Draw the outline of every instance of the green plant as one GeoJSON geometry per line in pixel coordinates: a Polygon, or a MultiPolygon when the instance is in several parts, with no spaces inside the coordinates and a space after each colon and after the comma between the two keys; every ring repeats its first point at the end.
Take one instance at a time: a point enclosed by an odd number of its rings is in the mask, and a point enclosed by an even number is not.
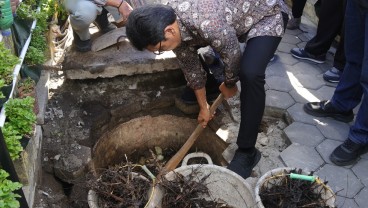
{"type": "Polygon", "coordinates": [[[14,129],[20,133],[20,135],[28,135],[32,133],[34,124],[36,123],[36,116],[33,110],[34,106],[35,99],[32,97],[24,97],[26,98],[18,99],[20,98],[9,99],[7,103],[5,105],[6,110],[5,113],[7,117],[8,121],[7,121],[14,129]]]}
{"type": "Polygon", "coordinates": [[[25,57],[25,62],[29,65],[35,65],[44,63],[45,59],[43,50],[41,50],[33,46],[29,46],[28,50],[25,57]]]}
{"type": "Polygon", "coordinates": [[[18,94],[19,98],[22,98],[28,96],[33,96],[35,90],[35,86],[36,84],[34,80],[32,78],[28,77],[27,78],[21,79],[18,83],[17,90],[18,88],[18,94]]]}
{"type": "Polygon", "coordinates": [[[5,122],[4,126],[2,129],[2,130],[7,148],[9,152],[11,159],[14,160],[18,158],[19,158],[19,153],[23,151],[23,147],[21,145],[20,140],[22,137],[22,136],[12,125],[7,122],[5,122]]]}
{"type": "Polygon", "coordinates": [[[5,47],[3,42],[0,42],[0,78],[4,80],[4,84],[7,85],[11,84],[13,79],[13,70],[15,66],[15,65],[19,63],[19,58],[12,54],[10,50],[5,47]]]}
{"type": "MultiPolygon", "coordinates": [[[[1,90],[1,88],[5,86],[5,81],[4,80],[0,78],[0,88],[1,90]]],[[[0,98],[5,98],[5,97],[2,92],[0,89],[0,91],[0,98]]]]}
{"type": "Polygon", "coordinates": [[[7,179],[7,177],[10,175],[4,170],[0,169],[0,207],[5,208],[16,208],[20,207],[20,205],[16,198],[17,198],[21,197],[19,195],[14,193],[14,191],[20,189],[22,186],[23,185],[17,182],[13,182],[7,179]]]}

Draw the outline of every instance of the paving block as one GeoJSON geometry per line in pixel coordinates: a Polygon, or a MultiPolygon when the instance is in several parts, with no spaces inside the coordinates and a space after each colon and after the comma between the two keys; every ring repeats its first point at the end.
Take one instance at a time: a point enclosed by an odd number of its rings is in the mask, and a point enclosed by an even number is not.
{"type": "Polygon", "coordinates": [[[321,118],[319,124],[318,122],[317,127],[322,133],[326,138],[339,141],[345,141],[348,137],[349,130],[350,126],[348,124],[341,122],[335,120],[331,118],[321,118]]]}
{"type": "Polygon", "coordinates": [[[300,40],[304,42],[306,42],[310,40],[310,38],[309,37],[304,34],[306,33],[298,33],[298,35],[297,35],[300,40]]]}
{"type": "Polygon", "coordinates": [[[304,32],[299,29],[292,30],[286,29],[285,34],[288,34],[298,36],[301,34],[304,34],[302,33],[304,32]]]}
{"type": "Polygon", "coordinates": [[[332,97],[334,93],[335,89],[335,87],[326,86],[322,86],[322,87],[315,91],[315,96],[319,98],[320,101],[326,100],[330,100],[332,97]]]}
{"type": "Polygon", "coordinates": [[[308,102],[313,102],[320,101],[315,95],[315,91],[310,89],[308,89],[301,87],[293,87],[295,88],[291,91],[289,93],[295,101],[299,103],[304,104],[308,102]]]}
{"type": "Polygon", "coordinates": [[[342,142],[334,140],[328,139],[326,139],[320,144],[316,147],[317,152],[320,154],[326,163],[333,164],[330,160],[329,157],[330,155],[336,147],[340,145],[342,142]]]}
{"type": "Polygon", "coordinates": [[[324,163],[323,159],[322,159],[314,148],[296,143],[293,143],[280,154],[281,158],[288,167],[302,168],[304,170],[308,172],[313,171],[315,171],[323,165],[324,163]]]}
{"type": "Polygon", "coordinates": [[[325,138],[321,133],[314,125],[306,124],[298,122],[294,122],[286,128],[285,127],[284,132],[287,137],[291,142],[292,143],[298,143],[302,145],[313,147],[315,147],[322,142],[325,138]]]}
{"type": "Polygon", "coordinates": [[[320,122],[320,118],[315,117],[308,114],[304,112],[303,108],[303,104],[297,103],[287,109],[288,116],[290,117],[291,121],[296,122],[296,121],[298,122],[310,124],[314,125],[320,122]]]}
{"type": "Polygon", "coordinates": [[[271,89],[284,92],[288,92],[292,90],[293,88],[291,84],[290,85],[290,80],[287,78],[281,77],[277,77],[273,76],[273,77],[266,78],[266,82],[270,88],[271,89]]]}
{"type": "Polygon", "coordinates": [[[368,193],[368,189],[366,186],[364,189],[359,192],[359,193],[355,198],[355,200],[358,205],[358,207],[359,207],[363,208],[368,207],[367,204],[368,193]]]}
{"type": "Polygon", "coordinates": [[[346,208],[359,208],[358,204],[356,203],[354,199],[350,199],[345,197],[337,196],[336,197],[336,203],[335,203],[337,207],[346,208]]]}
{"type": "Polygon", "coordinates": [[[273,107],[285,110],[294,104],[295,101],[292,98],[288,93],[284,92],[277,91],[273,90],[269,90],[267,91],[266,92],[266,106],[271,107],[273,107]]]}
{"type": "Polygon", "coordinates": [[[354,166],[352,169],[355,174],[361,181],[365,186],[368,186],[368,160],[364,159],[360,159],[354,166]]]}
{"type": "Polygon", "coordinates": [[[277,52],[278,58],[276,61],[276,63],[281,63],[287,65],[293,65],[299,62],[298,61],[298,60],[294,58],[290,55],[290,51],[288,52],[277,52]]]}
{"type": "Polygon", "coordinates": [[[284,42],[281,42],[278,47],[278,51],[286,53],[290,53],[291,49],[297,47],[295,46],[297,45],[284,42]]]}
{"type": "Polygon", "coordinates": [[[302,87],[309,89],[317,90],[323,86],[324,86],[324,82],[322,80],[318,79],[316,79],[316,77],[312,75],[306,74],[296,74],[295,77],[297,78],[298,82],[297,86],[302,87]]]}
{"type": "Polygon", "coordinates": [[[279,62],[276,62],[270,66],[268,66],[265,73],[266,73],[266,77],[276,76],[283,77],[287,77],[287,73],[286,72],[288,67],[292,67],[279,62]]]}
{"type": "Polygon", "coordinates": [[[304,61],[301,61],[299,62],[293,66],[292,70],[289,71],[296,75],[299,74],[314,76],[316,76],[320,74],[322,74],[322,72],[321,70],[316,64],[304,61]]]}
{"type": "Polygon", "coordinates": [[[295,45],[299,43],[300,42],[302,42],[297,35],[289,34],[290,33],[285,33],[282,39],[282,42],[286,43],[295,44],[295,45]]]}
{"type": "Polygon", "coordinates": [[[330,164],[326,164],[315,174],[325,181],[328,181],[328,184],[337,195],[350,198],[353,198],[364,186],[360,181],[355,175],[351,169],[348,169],[344,167],[335,166],[330,164]]]}

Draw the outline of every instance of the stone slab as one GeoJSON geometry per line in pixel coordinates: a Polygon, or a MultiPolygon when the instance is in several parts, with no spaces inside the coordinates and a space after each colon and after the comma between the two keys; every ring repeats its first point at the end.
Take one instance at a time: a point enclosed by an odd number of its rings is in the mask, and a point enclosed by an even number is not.
{"type": "Polygon", "coordinates": [[[364,188],[364,189],[359,192],[359,193],[355,198],[355,200],[358,205],[358,207],[364,208],[362,207],[367,207],[368,190],[368,188],[364,188]]]}
{"type": "Polygon", "coordinates": [[[306,171],[308,172],[313,171],[315,171],[322,166],[324,162],[317,152],[313,147],[310,147],[296,143],[293,143],[280,154],[281,157],[285,164],[289,167],[301,168],[306,171]]]}
{"type": "Polygon", "coordinates": [[[38,113],[36,119],[37,124],[40,125],[44,124],[44,117],[48,100],[49,87],[48,85],[50,77],[50,72],[43,70],[42,69],[40,78],[36,86],[36,92],[38,107],[39,112],[38,113]]]}
{"type": "Polygon", "coordinates": [[[326,163],[332,164],[331,160],[329,158],[330,154],[332,153],[335,148],[341,144],[341,142],[334,140],[326,139],[320,144],[316,147],[316,149],[322,157],[326,163]]]}
{"type": "Polygon", "coordinates": [[[344,197],[353,198],[364,186],[352,171],[351,169],[348,169],[328,164],[327,164],[321,168],[316,174],[317,175],[325,181],[329,181],[328,184],[337,195],[344,197]]]}
{"type": "Polygon", "coordinates": [[[357,164],[356,163],[352,169],[353,171],[356,175],[361,181],[365,186],[368,186],[368,160],[364,159],[360,159],[357,164]]]}
{"type": "Polygon", "coordinates": [[[119,49],[115,46],[113,46],[97,52],[91,52],[81,53],[71,49],[67,54],[63,62],[63,68],[67,79],[86,79],[109,78],[121,75],[127,75],[129,76],[139,74],[146,74],[178,69],[179,67],[176,57],[172,51],[165,52],[161,55],[156,55],[151,52],[145,51],[138,51],[131,46],[129,42],[126,41],[119,43],[119,49]]]}
{"type": "Polygon", "coordinates": [[[315,126],[298,122],[294,122],[286,128],[285,127],[284,132],[287,137],[291,142],[292,143],[298,143],[303,145],[308,146],[314,147],[321,143],[325,138],[315,126]]]}

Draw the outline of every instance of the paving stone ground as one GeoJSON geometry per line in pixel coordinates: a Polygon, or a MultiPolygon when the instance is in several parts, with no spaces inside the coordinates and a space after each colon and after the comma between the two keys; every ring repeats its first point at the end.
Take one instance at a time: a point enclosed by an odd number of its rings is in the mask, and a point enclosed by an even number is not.
{"type": "Polygon", "coordinates": [[[356,164],[344,167],[340,167],[333,164],[328,158],[331,152],[347,138],[349,128],[353,123],[347,124],[327,118],[317,118],[309,115],[304,112],[302,106],[307,102],[324,100],[332,97],[336,85],[323,81],[322,74],[332,66],[333,55],[334,49],[331,49],[327,55],[327,61],[323,64],[315,64],[311,62],[298,60],[292,57],[289,52],[291,48],[298,47],[303,47],[306,43],[315,33],[315,26],[306,19],[303,19],[301,29],[297,30],[287,30],[278,48],[276,60],[268,66],[266,73],[266,82],[268,85],[266,103],[267,107],[272,107],[281,108],[286,111],[289,118],[292,124],[285,128],[284,132],[291,144],[279,155],[286,166],[302,168],[310,171],[314,171],[316,175],[327,181],[330,186],[337,194],[337,207],[352,208],[359,207],[364,208],[368,207],[366,200],[368,197],[368,189],[366,185],[368,184],[368,154],[363,155],[356,164]]]}

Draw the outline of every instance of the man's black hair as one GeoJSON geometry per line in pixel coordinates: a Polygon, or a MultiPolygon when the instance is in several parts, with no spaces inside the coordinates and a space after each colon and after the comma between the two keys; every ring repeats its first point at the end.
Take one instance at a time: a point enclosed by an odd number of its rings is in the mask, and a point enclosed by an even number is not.
{"type": "Polygon", "coordinates": [[[130,14],[128,20],[126,27],[126,32],[127,36],[131,43],[136,49],[140,50],[144,50],[149,45],[155,45],[164,40],[164,29],[169,25],[173,24],[176,19],[176,15],[174,10],[169,6],[158,4],[153,4],[151,5],[146,5],[133,10],[130,14]]]}

